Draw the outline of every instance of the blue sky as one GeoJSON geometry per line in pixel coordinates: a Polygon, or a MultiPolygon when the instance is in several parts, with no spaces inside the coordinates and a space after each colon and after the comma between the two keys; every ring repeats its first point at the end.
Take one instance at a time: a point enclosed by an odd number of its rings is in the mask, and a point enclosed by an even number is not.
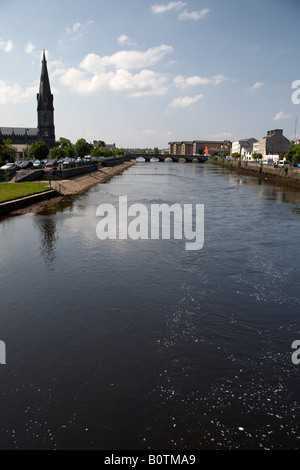
{"type": "Polygon", "coordinates": [[[56,137],[69,137],[73,142],[82,137],[91,142],[100,139],[121,147],[154,147],[167,148],[169,141],[178,140],[224,139],[235,140],[248,137],[262,138],[270,129],[280,128],[288,138],[294,138],[295,118],[300,116],[300,106],[292,103],[292,83],[300,78],[299,59],[300,47],[299,38],[300,0],[188,0],[184,1],[136,0],[51,0],[0,0],[0,126],[36,127],[36,95],[39,83],[42,50],[46,48],[51,85],[54,94],[56,137]]]}

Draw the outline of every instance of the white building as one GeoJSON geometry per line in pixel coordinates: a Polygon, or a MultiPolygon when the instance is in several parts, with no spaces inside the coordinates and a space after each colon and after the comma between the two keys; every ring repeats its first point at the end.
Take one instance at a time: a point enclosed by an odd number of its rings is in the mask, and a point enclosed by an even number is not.
{"type": "Polygon", "coordinates": [[[256,138],[251,138],[249,139],[245,139],[237,141],[232,143],[231,155],[235,153],[239,153],[243,157],[247,154],[253,153],[253,145],[258,142],[256,138]]]}

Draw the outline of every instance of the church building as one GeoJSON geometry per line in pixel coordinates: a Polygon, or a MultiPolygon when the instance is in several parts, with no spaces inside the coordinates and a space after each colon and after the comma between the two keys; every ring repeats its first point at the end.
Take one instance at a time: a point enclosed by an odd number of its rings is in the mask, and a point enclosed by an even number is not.
{"type": "Polygon", "coordinates": [[[51,149],[55,144],[54,108],[53,102],[54,98],[51,90],[47,66],[45,51],[43,53],[42,67],[39,92],[37,95],[37,128],[0,127],[0,140],[11,138],[12,143],[18,147],[27,145],[31,145],[39,141],[44,141],[51,149]]]}

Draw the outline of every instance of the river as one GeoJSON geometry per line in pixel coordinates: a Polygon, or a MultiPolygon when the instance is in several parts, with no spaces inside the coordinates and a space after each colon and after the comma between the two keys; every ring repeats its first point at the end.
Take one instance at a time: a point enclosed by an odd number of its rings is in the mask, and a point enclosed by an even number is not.
{"type": "Polygon", "coordinates": [[[300,192],[235,174],[213,165],[139,163],[105,184],[96,186],[83,195],[68,199],[39,213],[6,218],[0,221],[0,298],[1,302],[0,339],[6,343],[7,364],[0,366],[0,449],[196,450],[201,449],[298,449],[300,445],[300,367],[292,363],[292,342],[300,340],[299,303],[300,262],[298,240],[300,225],[300,192]],[[98,240],[96,209],[102,203],[116,204],[120,195],[128,195],[128,202],[149,205],[156,203],[205,204],[205,244],[201,251],[186,251],[184,240],[98,240]]]}

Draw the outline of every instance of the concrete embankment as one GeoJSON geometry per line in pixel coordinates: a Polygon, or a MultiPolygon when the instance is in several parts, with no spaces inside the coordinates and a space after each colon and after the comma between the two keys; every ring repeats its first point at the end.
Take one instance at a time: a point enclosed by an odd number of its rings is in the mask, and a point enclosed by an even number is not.
{"type": "Polygon", "coordinates": [[[119,174],[128,168],[135,164],[135,162],[127,162],[117,166],[107,167],[103,167],[100,169],[91,173],[85,175],[70,179],[64,179],[53,181],[51,183],[52,188],[61,194],[65,196],[77,195],[82,193],[86,191],[97,184],[104,183],[110,179],[114,176],[119,174]]]}
{"type": "Polygon", "coordinates": [[[242,175],[256,177],[263,180],[289,186],[300,188],[300,168],[290,167],[286,169],[280,168],[274,168],[273,166],[263,165],[263,167],[259,164],[254,163],[238,162],[233,161],[224,163],[222,162],[212,162],[229,170],[232,170],[242,175]]]}

